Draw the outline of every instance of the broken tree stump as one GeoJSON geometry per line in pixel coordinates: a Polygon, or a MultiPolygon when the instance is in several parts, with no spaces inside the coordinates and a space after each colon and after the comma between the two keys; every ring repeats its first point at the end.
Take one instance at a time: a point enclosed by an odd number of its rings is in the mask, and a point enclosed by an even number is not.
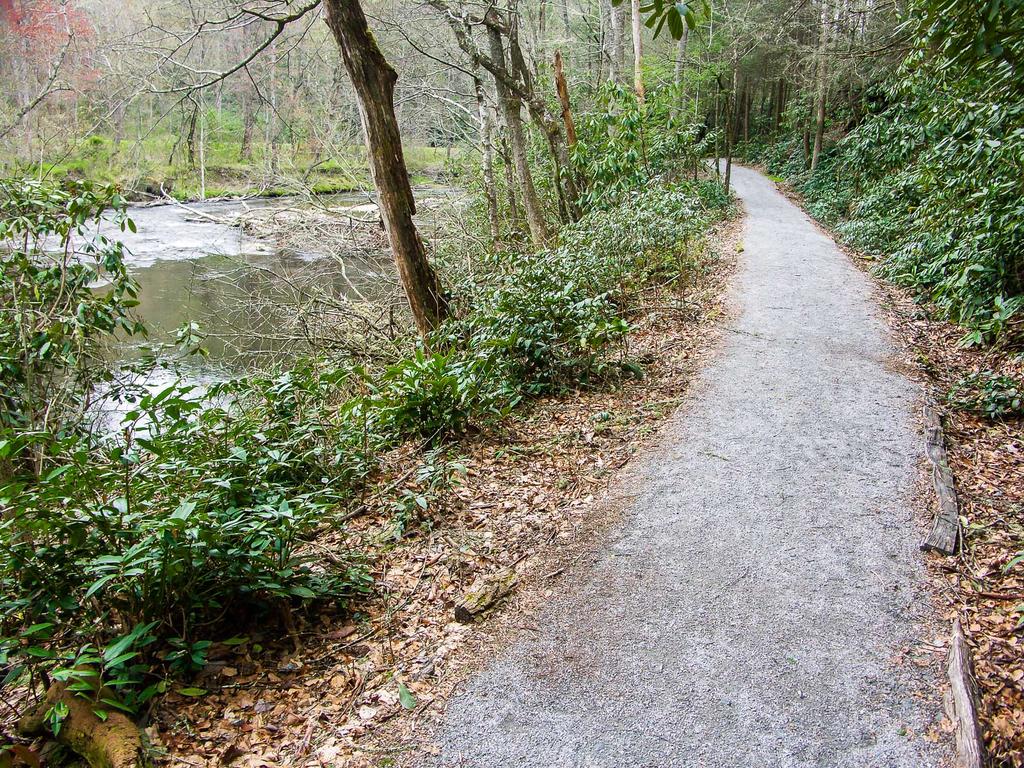
{"type": "Polygon", "coordinates": [[[517,577],[515,570],[511,568],[504,568],[492,574],[479,576],[460,600],[455,604],[455,617],[457,621],[464,623],[472,622],[476,617],[495,605],[511,592],[516,583],[517,577]]]}
{"type": "Polygon", "coordinates": [[[954,725],[957,750],[957,760],[956,764],[958,768],[983,768],[985,761],[985,750],[978,718],[978,695],[973,669],[973,663],[970,650],[966,643],[960,621],[956,620],[953,627],[953,633],[948,658],[947,669],[950,685],[945,701],[947,713],[954,725]]]}
{"type": "Polygon", "coordinates": [[[959,535],[959,510],[953,474],[949,466],[940,415],[936,409],[928,405],[924,409],[926,453],[932,468],[932,481],[938,499],[939,507],[930,533],[921,546],[921,550],[933,550],[948,555],[956,554],[959,535]]]}
{"type": "Polygon", "coordinates": [[[68,691],[63,681],[51,685],[43,699],[31,710],[23,715],[18,722],[18,732],[25,736],[51,736],[85,759],[91,768],[141,768],[146,765],[146,755],[139,729],[125,714],[116,711],[104,710],[105,720],[95,714],[95,704],[68,691]],[[67,705],[68,712],[56,735],[47,728],[47,714],[57,702],[67,705]]]}

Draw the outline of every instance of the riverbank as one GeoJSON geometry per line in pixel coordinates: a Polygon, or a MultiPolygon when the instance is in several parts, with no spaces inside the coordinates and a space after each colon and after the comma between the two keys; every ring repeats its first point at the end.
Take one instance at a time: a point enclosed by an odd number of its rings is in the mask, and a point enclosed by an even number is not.
{"type": "MultiPolygon", "coordinates": [[[[174,136],[152,135],[140,141],[125,140],[118,142],[104,135],[91,135],[60,153],[24,169],[29,175],[52,179],[86,179],[119,187],[127,199],[137,203],[158,200],[169,196],[181,202],[241,198],[272,198],[296,195],[326,195],[357,192],[372,188],[364,148],[356,145],[336,148],[329,158],[308,147],[286,145],[271,147],[256,141],[244,153],[238,140],[212,141],[200,159],[174,151],[174,136]]],[[[436,183],[443,175],[447,165],[462,156],[462,150],[451,147],[408,146],[404,151],[413,184],[436,183]]]]}
{"type": "MultiPolygon", "coordinates": [[[[117,686],[119,710],[157,717],[175,750],[194,749],[207,717],[220,728],[231,694],[253,690],[259,695],[245,715],[262,714],[279,691],[282,717],[257,737],[274,746],[295,717],[294,673],[332,672],[317,692],[339,689],[334,714],[361,718],[396,693],[403,712],[422,693],[409,662],[396,667],[396,617],[429,566],[423,557],[408,559],[422,541],[448,557],[426,615],[445,616],[453,595],[496,566],[523,564],[505,557],[519,534],[547,541],[553,529],[535,507],[557,505],[571,469],[605,433],[643,434],[642,418],[618,415],[612,393],[639,393],[675,343],[645,351],[642,340],[649,323],[699,322],[708,283],[719,289],[705,235],[729,211],[729,197],[715,181],[667,178],[606,198],[575,222],[565,223],[549,246],[531,251],[470,236],[436,237],[434,259],[457,312],[419,343],[405,303],[361,301],[378,315],[353,317],[349,305],[333,305],[331,321],[345,343],[324,346],[320,354],[197,390],[186,382],[147,392],[131,387],[110,395],[130,404],[118,431],[99,437],[84,429],[57,443],[43,430],[7,429],[8,481],[0,489],[20,527],[0,530],[12,557],[0,564],[5,635],[0,641],[18,682],[8,714],[28,710],[39,695],[71,696],[60,686],[34,684],[42,675],[68,677],[78,686],[117,686]],[[575,424],[576,441],[549,430],[536,444],[522,425],[540,413],[541,426],[575,424]],[[546,468],[543,484],[530,482],[528,465],[546,455],[566,457],[546,468]],[[21,469],[24,456],[42,457],[42,480],[21,469]],[[208,703],[195,722],[183,727],[182,709],[208,703]],[[507,461],[509,489],[489,485],[507,461]],[[494,516],[491,536],[480,526],[494,516]],[[487,500],[504,493],[500,509],[487,500]]],[[[98,252],[74,251],[77,258],[57,261],[44,298],[65,300],[60,268],[74,269],[75,301],[95,305],[97,321],[81,337],[110,334],[109,316],[129,321],[139,295],[120,244],[106,239],[98,252]],[[94,260],[113,287],[105,293],[91,291],[96,276],[77,256],[94,260]]],[[[10,219],[16,226],[33,221],[32,257],[15,262],[33,274],[37,260],[57,257],[38,245],[56,232],[72,232],[69,216],[91,221],[114,206],[116,228],[130,233],[125,210],[111,190],[61,189],[24,181],[9,184],[19,210],[40,213],[10,219]]],[[[41,351],[23,364],[30,367],[52,347],[44,333],[34,337],[41,351]]],[[[598,453],[588,484],[608,471],[607,459],[598,453]]],[[[88,379],[74,379],[83,400],[94,390],[88,379]]],[[[13,285],[26,292],[32,284],[13,274],[13,285]]],[[[414,635],[424,618],[406,615],[414,635]]],[[[57,729],[43,723],[23,736],[57,729]]],[[[0,724],[13,737],[13,721],[0,724]]]]}
{"type": "Polygon", "coordinates": [[[292,638],[249,637],[246,643],[225,648],[195,683],[207,692],[200,698],[170,697],[148,732],[168,752],[162,763],[214,766],[229,758],[239,765],[376,765],[400,756],[431,713],[437,711],[491,641],[492,632],[514,620],[524,599],[545,599],[563,571],[603,534],[615,517],[599,500],[623,467],[655,437],[661,423],[675,411],[718,336],[718,324],[728,311],[722,300],[739,246],[736,221],[715,228],[691,258],[685,281],[650,285],[629,306],[628,360],[637,366],[637,374],[541,398],[508,418],[449,445],[444,460],[458,464],[456,485],[441,494],[431,494],[426,462],[416,444],[406,444],[389,455],[384,475],[389,493],[371,496],[365,510],[344,529],[317,541],[315,550],[324,557],[354,549],[376,552],[370,572],[378,588],[353,616],[338,616],[325,612],[298,625],[292,638]],[[461,623],[454,609],[473,586],[503,579],[514,573],[514,583],[496,621],[461,623]],[[395,538],[396,513],[390,499],[399,493],[428,498],[395,538]]]}

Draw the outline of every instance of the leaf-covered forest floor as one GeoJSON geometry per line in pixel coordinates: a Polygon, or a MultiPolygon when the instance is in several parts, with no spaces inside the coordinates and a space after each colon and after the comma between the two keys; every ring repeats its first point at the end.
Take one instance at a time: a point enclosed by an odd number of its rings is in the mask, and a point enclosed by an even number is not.
{"type": "MultiPolygon", "coordinates": [[[[1017,351],[1003,347],[965,348],[959,343],[965,333],[964,328],[936,318],[927,305],[915,300],[911,292],[882,279],[873,279],[887,321],[898,341],[904,370],[924,387],[929,399],[941,407],[950,463],[955,475],[962,525],[962,545],[956,558],[930,554],[926,558],[936,597],[947,622],[960,618],[975,658],[975,670],[982,698],[980,716],[992,766],[1024,766],[1024,585],[1021,568],[1007,570],[1007,565],[1024,547],[1024,525],[1020,522],[1024,504],[1024,424],[1021,419],[993,419],[978,411],[950,406],[947,395],[965,378],[988,371],[1019,381],[1024,379],[1024,359],[1017,351]]],[[[847,249],[849,257],[869,274],[874,261],[847,249]]],[[[781,183],[782,190],[800,204],[800,196],[781,183]]],[[[937,509],[937,502],[929,484],[926,500],[937,509]]]]}
{"type": "MultiPolygon", "coordinates": [[[[146,730],[162,764],[204,766],[382,765],[400,758],[401,744],[414,743],[425,718],[472,669],[474,656],[485,641],[487,614],[480,624],[458,623],[452,606],[476,580],[511,566],[517,573],[517,587],[501,612],[510,621],[521,593],[542,600],[552,592],[564,564],[611,524],[614,513],[598,502],[615,475],[682,400],[695,371],[712,346],[737,245],[738,221],[732,220],[710,235],[704,265],[685,295],[663,288],[646,293],[630,316],[629,358],[643,364],[644,377],[625,379],[616,386],[581,390],[543,400],[497,427],[466,438],[453,448],[464,471],[457,488],[432,501],[416,520],[406,520],[407,532],[369,565],[379,589],[358,614],[346,618],[329,609],[296,626],[290,637],[275,642],[250,632],[233,645],[214,645],[210,663],[194,683],[195,698],[170,693],[146,730]]],[[[393,538],[395,509],[371,501],[343,533],[311,543],[326,557],[393,538]]],[[[393,454],[386,484],[419,494],[415,445],[393,454]]]]}

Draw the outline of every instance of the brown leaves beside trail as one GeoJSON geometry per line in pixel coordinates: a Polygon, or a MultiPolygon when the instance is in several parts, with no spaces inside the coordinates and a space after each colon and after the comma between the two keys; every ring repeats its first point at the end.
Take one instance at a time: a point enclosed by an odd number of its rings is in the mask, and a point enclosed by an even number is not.
{"type": "Polygon", "coordinates": [[[1024,381],[1024,364],[1019,355],[994,350],[964,350],[957,345],[965,330],[933,319],[902,290],[879,283],[892,328],[901,339],[906,364],[926,386],[931,397],[944,408],[950,465],[955,475],[964,527],[964,547],[957,558],[928,555],[930,570],[949,621],[959,616],[973,650],[982,700],[981,716],[992,766],[1024,766],[1024,626],[1017,626],[1024,617],[1024,563],[1006,571],[1007,563],[1024,548],[1024,424],[1019,420],[999,421],[947,407],[945,400],[951,387],[966,376],[986,369],[1024,381]]]}
{"type": "Polygon", "coordinates": [[[444,698],[467,673],[489,623],[461,624],[455,620],[454,605],[476,579],[512,567],[542,600],[551,593],[544,589],[582,543],[592,542],[608,519],[596,516],[597,501],[616,471],[677,407],[709,342],[735,247],[735,224],[715,248],[728,258],[718,259],[681,295],[658,289],[637,298],[627,357],[644,362],[645,379],[626,379],[604,390],[583,390],[537,402],[492,429],[453,446],[466,472],[459,485],[432,501],[396,540],[391,502],[405,489],[422,494],[410,469],[424,460],[413,444],[394,452],[381,482],[382,489],[407,476],[400,490],[380,495],[380,503],[341,530],[333,530],[309,545],[328,558],[333,551],[369,551],[376,592],[348,613],[328,607],[296,627],[292,635],[250,633],[242,644],[213,646],[212,661],[191,687],[206,692],[199,696],[167,695],[147,730],[165,765],[262,767],[378,765],[402,755],[387,744],[419,742],[425,718],[442,708],[444,698]]]}

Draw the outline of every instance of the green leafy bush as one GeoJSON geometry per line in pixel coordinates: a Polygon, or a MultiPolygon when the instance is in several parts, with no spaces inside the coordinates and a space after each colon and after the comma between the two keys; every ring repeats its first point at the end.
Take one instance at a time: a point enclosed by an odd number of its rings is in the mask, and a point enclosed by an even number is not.
{"type": "Polygon", "coordinates": [[[389,368],[378,379],[369,381],[374,393],[366,401],[366,407],[373,415],[375,429],[383,434],[393,434],[397,436],[417,435],[434,441],[464,432],[473,418],[496,413],[498,395],[491,381],[492,370],[487,360],[464,356],[453,350],[446,352],[427,352],[420,346],[410,357],[389,368]]]}
{"type": "MultiPolygon", "coordinates": [[[[321,562],[300,545],[329,522],[338,504],[369,467],[356,429],[325,425],[323,409],[310,402],[313,386],[299,388],[290,377],[222,385],[206,400],[193,397],[188,387],[173,386],[141,398],[126,417],[121,434],[96,444],[68,440],[61,455],[65,462],[37,482],[16,479],[0,487],[0,502],[9,512],[0,526],[0,539],[8,556],[0,566],[0,643],[11,675],[42,666],[59,675],[93,662],[82,659],[135,637],[123,651],[150,673],[176,657],[169,641],[187,645],[246,623],[278,606],[318,599],[343,600],[369,587],[357,556],[321,562]]],[[[125,706],[133,706],[153,694],[161,679],[114,669],[120,677],[110,678],[104,658],[102,685],[123,689],[125,706]]]]}
{"type": "Polygon", "coordinates": [[[491,388],[485,402],[509,407],[520,399],[594,381],[616,365],[629,324],[625,316],[631,293],[657,275],[678,276],[692,265],[700,235],[712,221],[720,217],[729,200],[719,185],[704,181],[665,186],[660,184],[642,192],[622,193],[561,231],[558,247],[517,257],[511,266],[499,256],[491,257],[489,279],[477,287],[466,313],[440,330],[437,343],[448,348],[460,348],[488,373],[491,388]]]}
{"type": "Polygon", "coordinates": [[[992,419],[1014,418],[1024,416],[1024,386],[1016,379],[989,371],[982,371],[968,376],[957,382],[947,394],[947,402],[954,408],[980,414],[992,419]]]}
{"type": "Polygon", "coordinates": [[[3,292],[0,308],[0,480],[20,470],[38,475],[46,471],[49,443],[60,440],[78,422],[88,393],[98,374],[95,364],[98,340],[114,332],[139,333],[144,329],[129,314],[137,302],[137,286],[125,269],[121,243],[94,232],[107,209],[110,223],[115,229],[135,228],[126,211],[124,200],[112,191],[73,181],[62,188],[34,181],[0,180],[0,282],[3,292]],[[90,287],[101,280],[109,286],[100,293],[90,287]]]}
{"type": "Polygon", "coordinates": [[[608,82],[595,93],[595,109],[581,115],[578,127],[580,139],[573,152],[573,164],[583,178],[588,180],[583,202],[588,209],[603,206],[606,200],[614,201],[618,195],[643,189],[646,185],[670,175],[691,174],[696,178],[700,159],[713,150],[715,134],[707,131],[703,123],[693,122],[678,112],[678,94],[669,88],[652,91],[642,108],[632,90],[608,82]]]}
{"type": "Polygon", "coordinates": [[[95,231],[104,217],[119,227],[134,227],[114,192],[75,182],[60,188],[34,182],[3,182],[3,327],[0,333],[0,510],[0,659],[7,684],[40,678],[73,679],[74,686],[115,690],[119,706],[133,708],[147,699],[161,685],[159,671],[177,664],[177,652],[266,612],[317,599],[344,599],[368,587],[358,556],[320,563],[303,550],[303,540],[317,532],[374,467],[375,438],[368,436],[359,410],[345,403],[347,371],[306,362],[277,377],[253,377],[220,385],[204,395],[178,384],[150,393],[144,387],[105,381],[107,396],[132,403],[117,433],[98,434],[84,410],[105,378],[96,347],[105,335],[143,330],[131,316],[137,288],[124,267],[122,246],[95,231]],[[102,292],[91,288],[99,278],[108,284],[102,292]]]}

